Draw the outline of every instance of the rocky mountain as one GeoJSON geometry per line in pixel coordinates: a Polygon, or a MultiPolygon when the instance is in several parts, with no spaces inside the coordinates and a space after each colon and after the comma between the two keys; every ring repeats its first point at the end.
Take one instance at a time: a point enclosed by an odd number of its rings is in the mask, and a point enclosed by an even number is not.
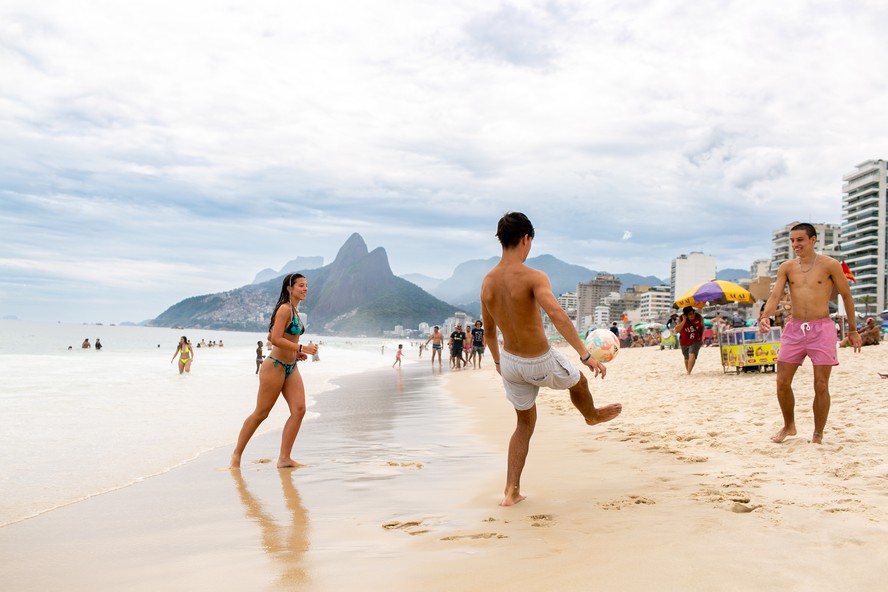
{"type": "Polygon", "coordinates": [[[749,270],[738,269],[734,268],[729,268],[717,272],[717,276],[716,279],[730,281],[735,283],[742,279],[749,278],[750,276],[749,270]]]}
{"type": "Polygon", "coordinates": [[[407,274],[400,276],[402,278],[418,286],[424,290],[431,293],[435,289],[445,280],[436,278],[417,273],[407,274]]]}
{"type": "Polygon", "coordinates": [[[269,268],[264,269],[257,273],[252,284],[259,284],[290,273],[319,268],[323,266],[323,257],[317,256],[310,257],[300,256],[290,261],[277,271],[273,269],[269,268]]]}
{"type": "MultiPolygon", "coordinates": [[[[306,313],[308,331],[321,334],[379,335],[399,324],[412,328],[423,322],[440,323],[456,311],[453,306],[435,298],[414,284],[395,276],[391,270],[385,250],[381,247],[370,252],[361,236],[355,232],[343,245],[332,263],[316,269],[297,270],[306,276],[309,284],[309,297],[300,307],[300,313],[306,313]]],[[[246,286],[227,292],[191,297],[174,305],[148,324],[155,326],[265,331],[281,288],[280,277],[265,282],[246,286]]]]}
{"type": "MultiPolygon", "coordinates": [[[[499,256],[481,260],[471,260],[458,265],[450,278],[443,281],[436,287],[429,289],[430,293],[439,298],[468,309],[467,312],[472,312],[477,305],[481,282],[488,271],[499,261],[499,256]]],[[[575,291],[578,283],[591,281],[600,272],[564,262],[551,255],[541,255],[527,259],[526,265],[544,272],[549,276],[553,291],[556,296],[563,293],[575,291]]],[[[622,281],[621,291],[624,291],[633,285],[660,285],[664,281],[654,276],[645,276],[629,273],[613,274],[622,281]]]]}

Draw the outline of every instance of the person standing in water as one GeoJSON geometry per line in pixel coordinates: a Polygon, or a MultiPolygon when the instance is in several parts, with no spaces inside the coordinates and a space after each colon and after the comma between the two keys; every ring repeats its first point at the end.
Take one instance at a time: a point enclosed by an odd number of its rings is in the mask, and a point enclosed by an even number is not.
{"type": "Polygon", "coordinates": [[[290,413],[283,430],[277,468],[284,468],[304,466],[291,458],[292,450],[306,411],[304,384],[296,362],[307,359],[308,355],[317,353],[318,345],[301,345],[298,340],[306,331],[298,315],[298,305],[308,297],[308,282],[302,274],[293,273],[284,277],[280,295],[271,317],[269,328],[269,339],[273,347],[271,352],[260,366],[259,383],[255,409],[245,420],[239,434],[235,449],[231,457],[230,468],[239,470],[244,449],[260,424],[267,418],[279,395],[283,396],[289,408],[290,413]]]}
{"type": "Polygon", "coordinates": [[[172,357],[171,364],[178,354],[179,358],[178,366],[180,375],[186,372],[190,373],[191,365],[194,357],[194,353],[193,349],[185,336],[182,336],[178,344],[176,351],[172,357]]]}
{"type": "Polygon", "coordinates": [[[263,341],[257,341],[256,360],[256,373],[258,376],[259,370],[260,372],[261,365],[265,358],[264,354],[263,345],[263,341]]]}

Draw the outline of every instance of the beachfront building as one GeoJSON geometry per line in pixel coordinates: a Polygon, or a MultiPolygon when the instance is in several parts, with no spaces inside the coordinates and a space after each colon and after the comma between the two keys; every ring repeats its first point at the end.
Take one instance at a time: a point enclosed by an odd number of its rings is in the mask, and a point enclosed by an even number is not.
{"type": "Polygon", "coordinates": [[[594,309],[601,304],[603,299],[614,292],[620,293],[621,282],[615,275],[603,273],[597,274],[593,280],[589,282],[577,284],[577,329],[580,333],[586,329],[584,317],[593,317],[594,309]]]}
{"type": "MultiPolygon", "coordinates": [[[[772,280],[776,279],[778,269],[781,264],[794,256],[792,250],[789,237],[792,227],[800,223],[798,221],[794,221],[779,229],[772,232],[772,254],[769,274],[772,280]]],[[[823,254],[828,254],[834,252],[841,236],[840,226],[836,224],[812,223],[817,233],[817,251],[823,254]]]]}
{"type": "MultiPolygon", "coordinates": [[[[577,300],[576,293],[567,292],[560,295],[557,299],[559,305],[566,313],[573,324],[577,327],[577,300]]],[[[556,335],[558,332],[548,315],[543,312],[543,321],[544,329],[549,336],[556,335]]]]}
{"type": "Polygon", "coordinates": [[[670,282],[672,299],[673,301],[696,285],[716,278],[716,260],[714,256],[706,255],[701,252],[692,252],[688,254],[684,254],[672,260],[670,282]]]}
{"type": "Polygon", "coordinates": [[[606,327],[610,324],[611,318],[611,311],[610,306],[602,304],[603,305],[596,306],[592,313],[593,321],[590,327],[586,328],[593,328],[606,327]]]}
{"type": "Polygon", "coordinates": [[[653,287],[640,295],[639,311],[641,321],[655,321],[662,322],[669,318],[673,303],[671,287],[667,285],[662,285],[653,287]]]}
{"type": "Polygon", "coordinates": [[[770,271],[771,259],[756,259],[751,265],[749,275],[750,282],[753,282],[760,277],[770,277],[770,271]]]}
{"type": "Polygon", "coordinates": [[[886,202],[888,198],[888,172],[885,160],[865,160],[852,171],[843,176],[842,219],[842,257],[855,277],[856,283],[851,283],[851,292],[858,312],[879,311],[886,309],[886,267],[888,263],[886,256],[886,202]]]}

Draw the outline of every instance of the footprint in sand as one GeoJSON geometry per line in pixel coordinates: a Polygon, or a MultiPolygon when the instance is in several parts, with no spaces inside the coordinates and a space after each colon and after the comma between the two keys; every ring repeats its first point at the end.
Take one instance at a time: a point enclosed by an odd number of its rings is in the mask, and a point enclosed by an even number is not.
{"type": "Polygon", "coordinates": [[[744,503],[735,502],[730,510],[735,513],[750,513],[761,507],[760,505],[748,505],[744,503]]]}
{"type": "Polygon", "coordinates": [[[598,505],[601,509],[608,510],[621,510],[636,505],[652,505],[656,503],[654,500],[642,496],[630,495],[623,499],[599,503],[598,505]]]}
{"type": "Polygon", "coordinates": [[[411,535],[417,535],[429,532],[429,529],[418,529],[416,528],[422,525],[422,521],[407,521],[403,522],[397,521],[392,521],[382,525],[383,528],[387,530],[401,530],[411,535]]]}
{"type": "Polygon", "coordinates": [[[549,514],[537,514],[528,516],[531,520],[535,521],[530,526],[537,527],[547,527],[553,525],[553,515],[549,514]]]}
{"type": "Polygon", "coordinates": [[[253,464],[262,464],[271,463],[273,459],[267,458],[263,458],[261,459],[257,459],[253,461],[252,460],[253,464]]]}
{"type": "Polygon", "coordinates": [[[449,541],[465,539],[503,539],[509,536],[498,533],[487,532],[483,533],[464,535],[456,535],[444,537],[439,540],[445,541],[449,541]]]}
{"type": "Polygon", "coordinates": [[[415,462],[404,462],[388,461],[386,464],[387,466],[400,467],[421,469],[424,467],[423,463],[415,462]]]}

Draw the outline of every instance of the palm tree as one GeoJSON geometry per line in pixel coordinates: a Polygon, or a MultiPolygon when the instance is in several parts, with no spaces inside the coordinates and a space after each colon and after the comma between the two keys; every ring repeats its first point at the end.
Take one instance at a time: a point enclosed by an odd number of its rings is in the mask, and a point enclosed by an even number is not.
{"type": "Polygon", "coordinates": [[[875,299],[872,295],[866,294],[860,298],[860,302],[864,304],[865,308],[864,317],[869,317],[869,305],[874,303],[875,299]]]}

